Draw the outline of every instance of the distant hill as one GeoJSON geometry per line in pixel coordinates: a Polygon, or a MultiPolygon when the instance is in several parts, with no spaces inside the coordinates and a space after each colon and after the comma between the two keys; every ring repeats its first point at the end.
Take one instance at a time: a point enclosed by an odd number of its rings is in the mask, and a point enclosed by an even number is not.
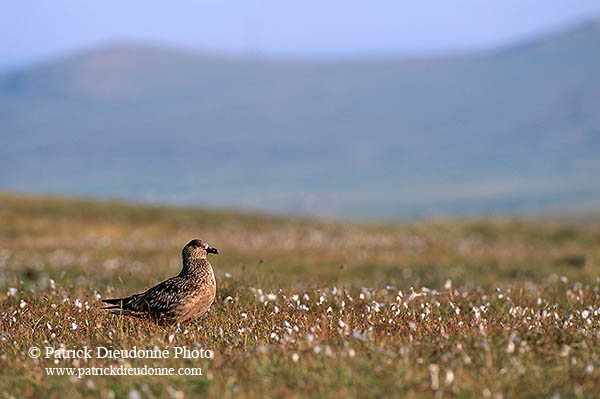
{"type": "Polygon", "coordinates": [[[55,193],[320,214],[349,217],[399,218],[439,214],[506,213],[600,206],[600,21],[593,21],[568,30],[500,50],[444,57],[314,62],[260,60],[194,53],[138,44],[113,44],[22,70],[0,73],[0,190],[55,193]]]}

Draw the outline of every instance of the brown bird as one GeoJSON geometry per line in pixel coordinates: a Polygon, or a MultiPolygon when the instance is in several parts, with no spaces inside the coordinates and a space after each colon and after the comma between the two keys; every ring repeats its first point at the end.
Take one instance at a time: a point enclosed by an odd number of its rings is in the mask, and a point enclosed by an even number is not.
{"type": "Polygon", "coordinates": [[[216,290],[216,283],[212,267],[207,258],[208,253],[218,254],[217,249],[213,248],[207,243],[198,239],[193,239],[182,249],[183,266],[181,271],[178,275],[160,283],[142,293],[135,294],[124,298],[107,299],[101,300],[110,305],[103,308],[111,311],[111,313],[152,319],[162,323],[168,323],[183,322],[197,317],[205,313],[214,301],[216,290]]]}

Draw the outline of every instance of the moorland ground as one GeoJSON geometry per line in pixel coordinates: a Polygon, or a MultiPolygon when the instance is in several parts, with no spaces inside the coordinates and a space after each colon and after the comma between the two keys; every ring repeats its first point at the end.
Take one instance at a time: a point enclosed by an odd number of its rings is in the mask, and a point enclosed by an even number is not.
{"type": "Polygon", "coordinates": [[[489,398],[600,397],[600,300],[599,296],[600,232],[599,224],[513,220],[428,221],[402,224],[346,223],[223,211],[210,211],[55,198],[0,194],[0,390],[4,398],[39,397],[176,398],[203,396],[255,398],[276,397],[430,397],[489,398]],[[192,323],[168,327],[108,314],[100,309],[100,299],[138,292],[179,272],[181,248],[192,238],[202,238],[220,250],[220,256],[210,258],[217,276],[218,294],[210,312],[192,323]],[[117,349],[182,347],[213,350],[213,359],[75,359],[31,358],[30,347],[79,348],[85,346],[117,349]],[[49,376],[48,368],[65,367],[73,368],[110,367],[202,368],[202,376],[49,376]]]}

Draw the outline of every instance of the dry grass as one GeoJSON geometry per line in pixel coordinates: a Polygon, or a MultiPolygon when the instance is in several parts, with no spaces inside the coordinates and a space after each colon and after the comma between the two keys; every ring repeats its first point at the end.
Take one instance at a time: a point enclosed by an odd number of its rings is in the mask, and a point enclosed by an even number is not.
{"type": "Polygon", "coordinates": [[[407,225],[358,225],[234,213],[148,207],[134,207],[121,204],[1,195],[0,200],[0,359],[1,387],[4,397],[195,397],[197,393],[212,397],[512,397],[599,397],[600,302],[596,277],[600,258],[600,228],[594,226],[501,220],[425,222],[407,225]],[[213,260],[219,287],[216,303],[205,317],[187,325],[164,327],[101,312],[99,298],[138,291],[178,272],[180,248],[192,237],[204,238],[221,251],[213,260]],[[76,360],[31,359],[26,352],[31,347],[62,347],[161,348],[179,346],[214,350],[214,359],[104,359],[76,360]],[[64,377],[46,375],[45,367],[96,367],[122,364],[134,367],[202,367],[203,376],[124,376],[64,377]]]}

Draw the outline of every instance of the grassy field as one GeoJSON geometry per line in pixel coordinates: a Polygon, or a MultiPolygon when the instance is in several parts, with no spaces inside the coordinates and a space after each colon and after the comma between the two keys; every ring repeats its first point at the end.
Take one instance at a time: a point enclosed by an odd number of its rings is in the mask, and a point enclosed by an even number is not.
{"type": "Polygon", "coordinates": [[[218,211],[128,205],[119,203],[0,195],[0,389],[2,398],[145,398],[238,397],[245,398],[290,397],[376,397],[539,398],[600,397],[600,300],[599,296],[600,226],[591,222],[576,224],[506,220],[435,221],[406,224],[351,224],[218,211]],[[202,238],[220,250],[220,255],[211,258],[218,284],[217,300],[208,314],[190,324],[168,327],[111,315],[100,310],[100,298],[136,293],[179,272],[181,248],[192,238],[202,238]],[[168,350],[166,358],[61,359],[45,358],[45,350],[92,348],[168,350]],[[109,368],[201,368],[202,376],[78,376],[82,369],[109,368]],[[210,349],[215,356],[202,359],[174,358],[174,348],[210,349]],[[73,367],[74,376],[48,375],[48,368],[73,367]],[[41,348],[43,356],[34,359],[28,354],[31,347],[41,348]]]}

